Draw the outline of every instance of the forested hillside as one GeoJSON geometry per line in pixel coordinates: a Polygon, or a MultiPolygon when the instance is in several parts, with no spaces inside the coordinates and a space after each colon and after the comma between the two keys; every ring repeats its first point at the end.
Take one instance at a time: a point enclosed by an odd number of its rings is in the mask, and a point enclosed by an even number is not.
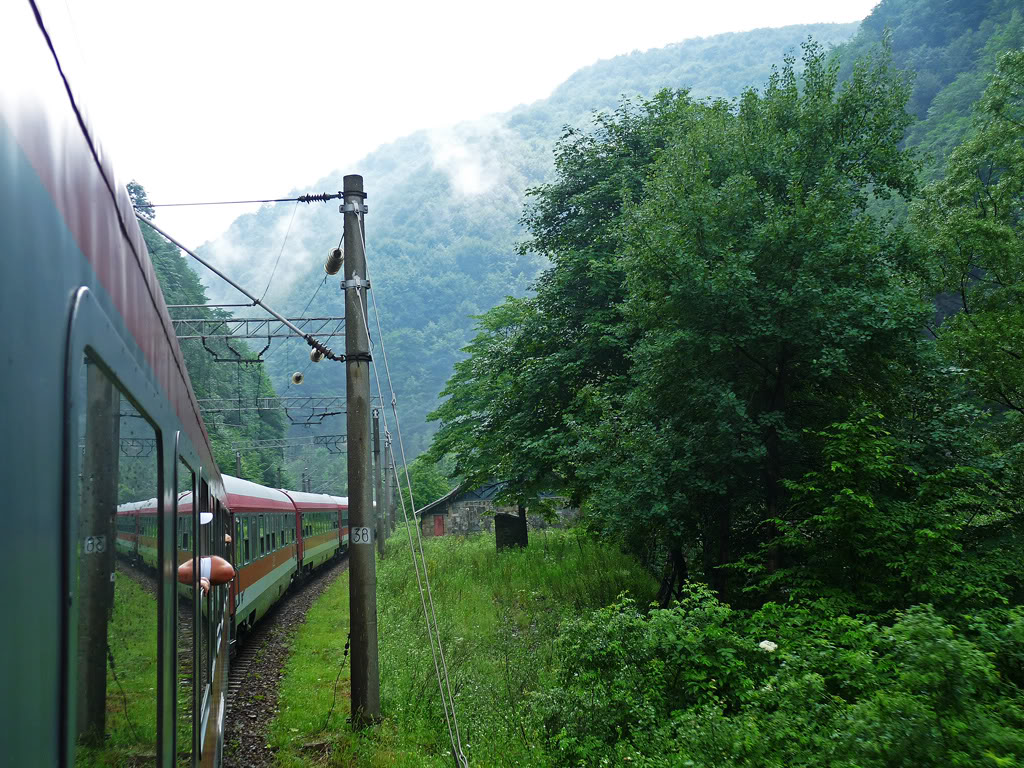
{"type": "Polygon", "coordinates": [[[581,506],[583,523],[594,535],[619,542],[661,580],[658,610],[625,601],[561,629],[556,685],[534,692],[531,724],[550,764],[891,766],[1018,765],[1024,756],[1024,505],[1024,311],[1024,44],[1021,11],[1008,2],[884,2],[856,40],[833,58],[814,42],[738,100],[698,100],[672,89],[642,103],[624,103],[589,130],[570,131],[557,144],[553,180],[531,191],[522,251],[547,258],[533,295],[507,299],[484,315],[432,418],[442,422],[427,457],[455,462],[454,474],[472,485],[500,476],[509,502],[535,506],[538,492],[558,489],[581,506]],[[972,109],[938,115],[936,104],[975,94],[972,109]],[[938,321],[934,298],[952,297],[955,311],[938,321]],[[916,80],[905,64],[931,61],[930,77],[916,80]]]}
{"type": "MultiPolygon", "coordinates": [[[[682,766],[888,766],[1021,765],[1024,747],[1024,224],[1024,14],[1012,0],[884,0],[846,44],[851,28],[817,27],[724,36],[603,62],[575,75],[547,101],[445,132],[417,134],[377,151],[360,167],[370,192],[367,240],[371,273],[411,449],[430,446],[418,464],[424,486],[445,470],[452,482],[506,481],[505,500],[536,508],[539,491],[557,491],[581,508],[579,533],[615,543],[659,582],[655,607],[625,599],[579,618],[552,619],[541,642],[531,620],[510,631],[525,655],[543,646],[545,670],[515,682],[505,662],[509,746],[491,745],[502,764],[682,766]],[[420,421],[427,411],[439,427],[434,435],[420,421]]],[[[319,264],[341,234],[334,211],[282,206],[242,218],[206,252],[295,313],[340,314],[336,280],[323,284],[319,264]],[[269,278],[280,245],[303,257],[269,278]]],[[[309,370],[308,390],[342,391],[342,366],[311,367],[298,343],[269,355],[280,390],[291,370],[309,370]]],[[[341,172],[317,183],[326,191],[341,187],[341,172]]],[[[461,703],[490,692],[481,685],[461,703]]]]}
{"type": "MultiPolygon", "coordinates": [[[[199,341],[183,341],[181,345],[190,379],[197,398],[241,398],[248,400],[273,394],[270,382],[262,366],[242,365],[215,362],[213,352],[225,358],[233,355],[220,340],[209,340],[206,350],[199,341]]],[[[287,430],[287,422],[279,411],[234,411],[204,417],[216,459],[222,471],[233,474],[236,469],[234,443],[283,437],[287,430]]],[[[207,303],[206,290],[180,251],[142,223],[141,230],[168,305],[202,305],[207,303]]],[[[277,486],[277,468],[285,469],[280,451],[260,449],[242,451],[242,472],[248,479],[277,486]]],[[[177,319],[216,319],[229,316],[224,310],[201,308],[179,309],[171,308],[171,316],[177,319]]],[[[133,182],[127,187],[135,205],[144,205],[149,203],[143,186],[133,182]]],[[[245,343],[232,343],[233,347],[242,355],[251,356],[253,352],[245,343]]],[[[281,477],[287,487],[295,487],[286,471],[281,477]]]]}
{"type": "MultiPolygon", "coordinates": [[[[427,446],[433,428],[424,420],[473,332],[474,316],[484,313],[508,295],[523,296],[545,262],[542,256],[517,251],[526,190],[548,179],[552,166],[551,151],[565,124],[588,125],[593,111],[614,109],[621,96],[651,96],[663,87],[689,87],[698,96],[736,97],[747,84],[764,82],[772,67],[810,35],[827,45],[849,39],[857,25],[809,25],[692,40],[662,49],[621,56],[581,70],[546,99],[484,120],[458,125],[446,131],[421,132],[379,149],[354,167],[333,172],[300,191],[337,191],[346,172],[364,175],[370,213],[366,218],[368,258],[396,387],[407,446],[413,456],[427,446]]],[[[322,262],[341,236],[341,218],[335,205],[316,207],[284,203],[238,219],[221,239],[206,246],[202,253],[254,291],[262,292],[284,242],[284,251],[266,299],[281,312],[311,316],[340,316],[342,302],[336,279],[328,282],[308,303],[323,279],[322,262]]],[[[342,393],[344,388],[344,367],[326,362],[311,368],[304,345],[294,344],[268,355],[268,371],[278,391],[291,394],[342,393]],[[307,378],[301,388],[291,387],[287,378],[295,371],[305,369],[307,378]]],[[[213,280],[209,294],[227,302],[239,299],[213,280]]],[[[327,419],[325,432],[344,431],[327,419]]]]}

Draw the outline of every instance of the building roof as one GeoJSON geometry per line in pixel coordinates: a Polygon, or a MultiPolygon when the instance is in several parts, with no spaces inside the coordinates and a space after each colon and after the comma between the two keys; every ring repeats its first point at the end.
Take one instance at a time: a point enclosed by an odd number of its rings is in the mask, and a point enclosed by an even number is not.
{"type": "Polygon", "coordinates": [[[422,507],[415,514],[421,518],[426,515],[442,513],[446,511],[448,503],[452,502],[459,494],[461,490],[461,486],[457,486],[444,496],[422,507]]]}
{"type": "Polygon", "coordinates": [[[455,501],[472,500],[493,500],[506,487],[507,483],[503,482],[492,482],[483,485],[476,489],[467,491],[459,496],[455,501]]]}
{"type": "Polygon", "coordinates": [[[493,481],[480,486],[474,489],[467,490],[464,485],[457,486],[444,496],[418,510],[418,514],[421,518],[427,515],[446,513],[449,504],[464,501],[491,501],[506,487],[507,483],[502,481],[493,481]]]}
{"type": "MultiPolygon", "coordinates": [[[[442,497],[418,509],[417,514],[421,519],[427,515],[446,514],[450,504],[462,501],[493,501],[506,487],[507,483],[503,481],[493,481],[467,491],[464,486],[458,486],[442,497]]],[[[564,498],[560,495],[548,492],[536,494],[541,499],[551,499],[564,498]]]]}

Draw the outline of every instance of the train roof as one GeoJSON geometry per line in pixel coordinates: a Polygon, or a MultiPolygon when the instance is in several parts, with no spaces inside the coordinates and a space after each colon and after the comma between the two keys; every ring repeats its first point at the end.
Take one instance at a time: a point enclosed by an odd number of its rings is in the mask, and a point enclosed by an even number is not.
{"type": "Polygon", "coordinates": [[[299,491],[287,490],[282,490],[294,503],[296,508],[309,510],[318,509],[339,509],[339,504],[334,497],[324,494],[317,494],[299,491]]]}
{"type": "Polygon", "coordinates": [[[266,487],[244,479],[228,475],[222,475],[228,504],[233,513],[257,511],[280,511],[295,512],[295,506],[287,495],[279,490],[266,487]]]}
{"type": "Polygon", "coordinates": [[[348,509],[348,497],[332,496],[331,497],[341,508],[348,509]]]}
{"type": "Polygon", "coordinates": [[[147,500],[124,503],[117,506],[117,513],[122,514],[134,511],[151,509],[155,510],[157,505],[157,500],[155,497],[147,500]]]}

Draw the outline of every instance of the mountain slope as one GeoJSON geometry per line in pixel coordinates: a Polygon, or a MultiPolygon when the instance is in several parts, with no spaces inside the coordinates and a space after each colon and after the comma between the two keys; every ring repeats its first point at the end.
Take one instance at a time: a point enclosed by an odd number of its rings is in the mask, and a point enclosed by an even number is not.
{"type": "MultiPolygon", "coordinates": [[[[849,39],[858,26],[821,24],[721,35],[603,61],[577,72],[547,99],[505,113],[439,131],[419,132],[377,150],[347,172],[362,173],[368,194],[367,239],[368,258],[410,457],[425,448],[433,428],[424,421],[471,332],[474,315],[484,312],[507,295],[523,295],[542,266],[538,259],[516,253],[526,189],[546,181],[551,167],[551,149],[566,124],[585,125],[593,111],[613,109],[623,95],[649,97],[662,88],[689,88],[695,96],[737,97],[748,85],[761,85],[781,58],[810,36],[829,46],[849,39]]],[[[286,203],[238,218],[222,237],[204,248],[204,254],[255,291],[262,292],[287,232],[287,245],[267,297],[280,310],[312,316],[341,315],[342,300],[334,278],[309,301],[323,277],[321,266],[329,248],[340,240],[342,222],[335,206],[296,209],[286,203]]],[[[268,353],[267,367],[279,393],[341,393],[344,389],[344,368],[327,362],[309,368],[307,350],[292,342],[268,353]],[[308,367],[306,383],[299,392],[287,382],[291,373],[308,367]]],[[[337,190],[343,186],[340,170],[304,189],[337,190]]],[[[211,297],[236,301],[217,284],[209,284],[211,297]]]]}

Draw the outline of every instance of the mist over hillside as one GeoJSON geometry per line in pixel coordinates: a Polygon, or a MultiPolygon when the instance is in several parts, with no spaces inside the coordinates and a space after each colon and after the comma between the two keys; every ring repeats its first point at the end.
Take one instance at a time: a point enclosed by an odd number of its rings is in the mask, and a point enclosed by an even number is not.
{"type": "MultiPolygon", "coordinates": [[[[737,97],[746,86],[763,84],[772,68],[810,36],[827,45],[839,44],[854,35],[857,24],[818,24],[736,33],[689,40],[660,49],[627,54],[581,69],[545,99],[496,115],[438,130],[418,132],[376,150],[351,168],[338,169],[320,179],[295,188],[294,192],[341,190],[345,173],[361,173],[368,194],[367,255],[408,449],[413,456],[426,446],[433,428],[424,421],[473,330],[473,318],[509,295],[523,295],[543,265],[539,258],[516,253],[526,190],[547,180],[552,164],[552,148],[566,125],[587,126],[594,111],[614,109],[622,97],[649,97],[663,88],[689,88],[694,97],[737,97]]],[[[286,314],[319,317],[342,315],[343,300],[335,277],[322,286],[324,257],[341,238],[342,220],[336,205],[277,204],[238,218],[224,235],[200,251],[258,295],[269,285],[266,300],[286,314]]],[[[268,372],[279,394],[339,394],[344,391],[344,367],[328,362],[310,367],[305,346],[287,342],[266,354],[268,372]],[[306,369],[306,381],[300,389],[289,385],[291,372],[306,369]]],[[[239,296],[218,281],[202,275],[212,302],[236,302],[239,296]]],[[[344,431],[324,424],[324,431],[344,431]]]]}

